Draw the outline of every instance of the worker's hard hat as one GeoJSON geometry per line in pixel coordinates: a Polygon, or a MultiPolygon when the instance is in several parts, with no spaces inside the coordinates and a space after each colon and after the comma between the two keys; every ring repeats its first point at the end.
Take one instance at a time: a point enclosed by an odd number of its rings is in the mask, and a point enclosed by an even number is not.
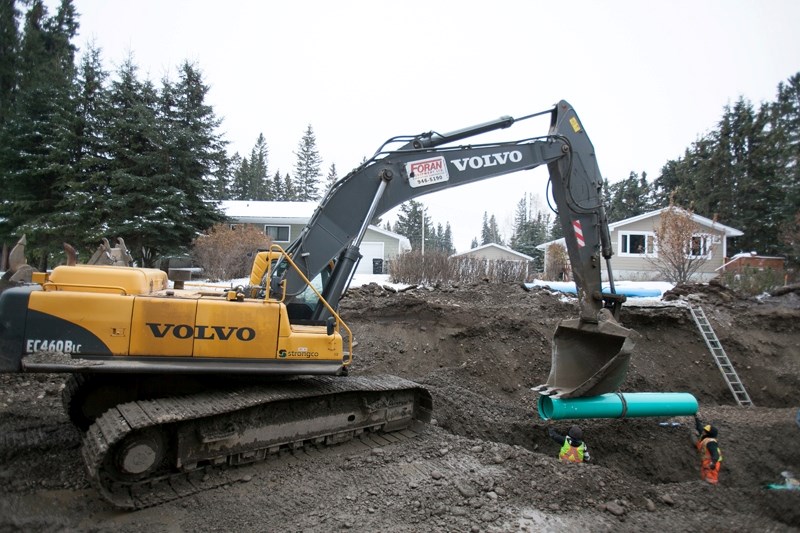
{"type": "Polygon", "coordinates": [[[579,426],[575,425],[574,425],[569,429],[568,436],[573,439],[582,440],[582,430],[579,426]]]}
{"type": "Polygon", "coordinates": [[[717,437],[718,433],[718,432],[717,428],[712,425],[708,424],[703,427],[704,431],[709,437],[713,438],[717,437]]]}

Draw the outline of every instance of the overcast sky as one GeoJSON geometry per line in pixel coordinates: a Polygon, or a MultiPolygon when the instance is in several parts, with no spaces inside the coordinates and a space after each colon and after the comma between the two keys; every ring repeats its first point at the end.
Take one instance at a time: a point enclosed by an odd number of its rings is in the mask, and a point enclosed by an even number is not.
{"type": "MultiPolygon", "coordinates": [[[[756,104],[775,99],[777,85],[800,70],[800,0],[720,1],[485,1],[461,0],[349,1],[73,0],[81,17],[78,44],[83,52],[91,40],[102,50],[105,67],[112,71],[131,53],[143,76],[158,82],[165,76],[175,78],[178,65],[186,59],[197,64],[211,88],[207,99],[218,115],[231,152],[249,153],[260,132],[268,143],[270,173],[292,171],[299,142],[308,124],[313,125],[325,175],[333,162],[342,177],[389,137],[433,130],[444,133],[506,115],[517,117],[549,108],[562,98],[573,104],[596,148],[600,170],[612,183],[642,170],[653,180],[667,160],[677,158],[697,137],[714,128],[725,107],[743,96],[756,104]]],[[[506,239],[511,236],[514,207],[527,192],[543,198],[548,171],[542,168],[421,197],[434,223],[451,223],[457,251],[466,251],[473,237],[480,237],[483,212],[494,214],[506,239]]],[[[547,122],[529,120],[502,131],[501,139],[514,140],[547,133],[547,122]]],[[[58,1],[49,0],[52,14],[58,1]]]]}

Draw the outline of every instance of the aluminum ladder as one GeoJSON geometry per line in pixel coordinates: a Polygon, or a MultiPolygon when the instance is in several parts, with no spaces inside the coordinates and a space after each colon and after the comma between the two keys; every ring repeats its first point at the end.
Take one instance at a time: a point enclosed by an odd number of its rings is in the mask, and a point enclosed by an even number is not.
{"type": "Polygon", "coordinates": [[[693,318],[699,329],[714,359],[735,399],[740,406],[752,407],[753,403],[740,379],[709,322],[703,310],[700,306],[690,306],[689,308],[693,318]]]}

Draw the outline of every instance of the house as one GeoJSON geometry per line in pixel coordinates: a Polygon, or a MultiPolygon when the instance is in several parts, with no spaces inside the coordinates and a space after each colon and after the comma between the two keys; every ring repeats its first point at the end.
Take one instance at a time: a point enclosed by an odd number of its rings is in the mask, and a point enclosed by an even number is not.
{"type": "MultiPolygon", "coordinates": [[[[225,214],[232,227],[241,224],[257,226],[272,238],[272,242],[284,247],[297,238],[312,216],[318,204],[314,202],[242,201],[220,201],[219,207],[225,214]]],[[[362,258],[356,270],[360,274],[385,272],[387,263],[401,253],[411,249],[410,242],[406,237],[370,224],[360,247],[362,258]]]]}
{"type": "MultiPolygon", "coordinates": [[[[655,239],[655,229],[660,222],[661,214],[669,208],[663,208],[609,224],[613,253],[611,264],[615,280],[657,280],[663,277],[652,262],[659,255],[655,239]]],[[[696,214],[692,214],[692,218],[700,230],[687,245],[687,249],[692,249],[690,253],[703,254],[707,259],[693,276],[696,280],[704,281],[713,278],[718,274],[718,268],[724,264],[728,253],[727,238],[742,236],[742,231],[719,223],[696,214]]],[[[547,264],[547,248],[555,242],[565,247],[564,238],[540,244],[536,248],[545,251],[545,264],[547,264]]],[[[603,279],[607,279],[606,264],[602,261],[603,279]]]]}
{"type": "Polygon", "coordinates": [[[450,256],[457,259],[462,258],[470,258],[491,261],[508,261],[518,263],[524,266],[524,272],[526,279],[528,274],[530,265],[534,258],[516,251],[508,247],[494,243],[488,243],[461,253],[450,256]]]}
{"type": "Polygon", "coordinates": [[[533,261],[533,258],[527,255],[516,251],[508,247],[494,243],[490,243],[471,249],[465,252],[454,254],[452,257],[456,258],[461,257],[472,257],[480,259],[495,260],[518,261],[523,261],[528,262],[533,261]]]}

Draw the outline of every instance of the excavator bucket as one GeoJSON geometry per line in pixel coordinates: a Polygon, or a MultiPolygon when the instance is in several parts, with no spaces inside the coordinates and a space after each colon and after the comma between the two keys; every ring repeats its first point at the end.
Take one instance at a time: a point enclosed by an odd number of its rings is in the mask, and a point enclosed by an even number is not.
{"type": "Polygon", "coordinates": [[[540,393],[555,398],[570,398],[595,396],[616,391],[626,377],[632,350],[638,335],[635,331],[625,328],[610,317],[597,323],[591,323],[578,319],[562,320],[554,333],[551,368],[547,383],[533,389],[540,393]]]}

